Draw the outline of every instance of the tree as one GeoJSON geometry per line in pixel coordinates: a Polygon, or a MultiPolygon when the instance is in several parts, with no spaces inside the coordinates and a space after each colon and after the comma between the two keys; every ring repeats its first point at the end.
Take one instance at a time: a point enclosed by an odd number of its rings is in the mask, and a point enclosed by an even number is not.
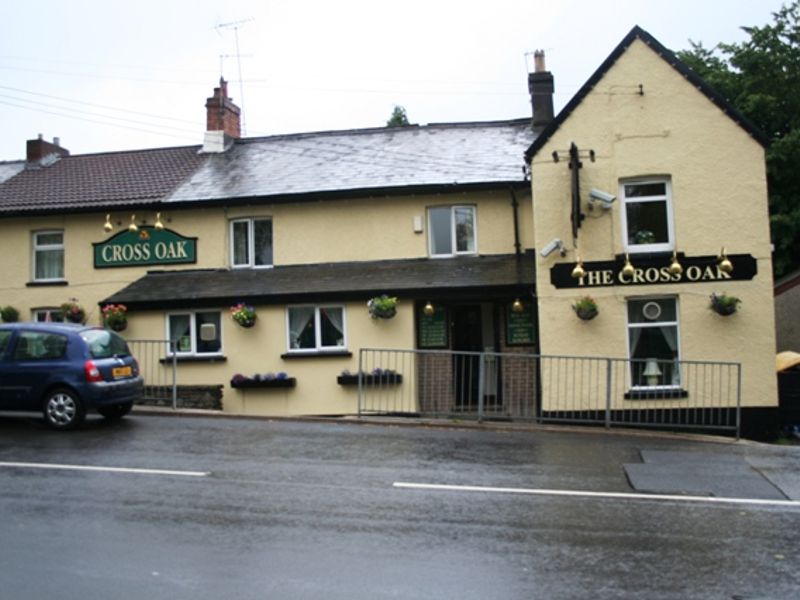
{"type": "Polygon", "coordinates": [[[800,267],[800,0],[795,0],[773,14],[773,23],[760,27],[741,27],[750,40],[731,44],[719,43],[712,49],[707,49],[700,43],[690,41],[691,49],[677,53],[680,58],[734,105],[738,110],[763,131],[770,141],[766,156],[770,211],[771,236],[775,249],[773,266],[776,278],[800,267]]]}
{"type": "Polygon", "coordinates": [[[399,127],[406,126],[410,125],[407,116],[405,108],[399,105],[395,105],[391,116],[385,125],[388,127],[399,127]]]}

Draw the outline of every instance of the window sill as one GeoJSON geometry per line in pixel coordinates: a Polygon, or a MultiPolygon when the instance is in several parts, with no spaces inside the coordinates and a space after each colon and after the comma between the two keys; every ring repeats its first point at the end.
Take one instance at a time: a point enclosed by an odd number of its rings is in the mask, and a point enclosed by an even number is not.
{"type": "Polygon", "coordinates": [[[35,287],[58,286],[67,286],[69,285],[67,280],[38,281],[34,281],[26,282],[26,287],[35,287]]]}
{"type": "Polygon", "coordinates": [[[281,358],[285,360],[311,358],[333,358],[352,357],[352,352],[345,350],[339,351],[323,351],[301,352],[288,352],[281,355],[281,358]]]}
{"type": "Polygon", "coordinates": [[[630,390],[624,394],[624,399],[629,400],[660,400],[681,399],[689,397],[688,391],[680,388],[641,388],[630,390]]]}
{"type": "MultiPolygon", "coordinates": [[[[204,363],[225,362],[227,361],[227,357],[223,355],[191,355],[183,356],[179,355],[175,358],[177,363],[204,363]]],[[[169,356],[159,359],[160,364],[172,364],[172,356],[169,356]]]]}

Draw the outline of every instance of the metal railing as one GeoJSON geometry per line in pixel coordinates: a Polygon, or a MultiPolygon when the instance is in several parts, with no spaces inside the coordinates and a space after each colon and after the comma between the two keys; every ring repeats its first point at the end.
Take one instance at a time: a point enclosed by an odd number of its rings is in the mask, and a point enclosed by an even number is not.
{"type": "Polygon", "coordinates": [[[126,340],[133,355],[137,360],[145,382],[143,403],[152,405],[177,407],[177,364],[176,341],[164,340],[137,340],[126,340]]]}
{"type": "Polygon", "coordinates": [[[358,414],[410,414],[461,418],[531,420],[543,423],[577,423],[674,429],[727,431],[739,436],[741,421],[741,365],[737,363],[651,359],[624,359],[541,355],[521,353],[495,353],[413,350],[362,349],[359,354],[358,414]]]}

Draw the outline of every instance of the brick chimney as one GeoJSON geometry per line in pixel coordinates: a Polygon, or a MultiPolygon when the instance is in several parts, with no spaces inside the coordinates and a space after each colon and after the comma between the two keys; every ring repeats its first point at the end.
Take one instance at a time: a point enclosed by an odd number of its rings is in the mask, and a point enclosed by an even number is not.
{"type": "Polygon", "coordinates": [[[37,139],[27,140],[26,145],[26,161],[30,163],[49,164],[61,157],[69,156],[69,151],[61,147],[59,138],[55,137],[52,143],[45,141],[42,134],[39,134],[37,139]]]}
{"type": "Polygon", "coordinates": [[[554,118],[553,98],[554,86],[553,74],[546,70],[545,63],[545,54],[543,50],[537,50],[534,54],[534,72],[528,74],[528,85],[531,99],[533,115],[532,120],[532,129],[539,134],[554,118]]]}
{"type": "Polygon", "coordinates": [[[220,78],[220,86],[214,89],[214,93],[212,97],[208,98],[206,102],[207,116],[207,131],[223,131],[226,135],[237,139],[241,137],[240,122],[240,108],[234,104],[228,96],[227,89],[227,83],[224,79],[220,78]]]}

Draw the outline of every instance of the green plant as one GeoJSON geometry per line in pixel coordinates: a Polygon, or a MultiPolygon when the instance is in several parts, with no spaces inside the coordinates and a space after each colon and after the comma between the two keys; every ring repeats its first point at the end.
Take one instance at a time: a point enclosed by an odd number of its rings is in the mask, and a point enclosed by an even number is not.
{"type": "Polygon", "coordinates": [[[597,303],[591,296],[585,296],[576,300],[572,307],[579,318],[583,320],[590,320],[597,316],[599,312],[597,303]]]}
{"type": "Polygon", "coordinates": [[[72,300],[62,304],[60,308],[65,320],[74,323],[85,323],[86,317],[85,311],[76,301],[72,300]]]}
{"type": "Polygon", "coordinates": [[[2,318],[2,321],[7,323],[14,322],[18,321],[19,317],[19,311],[12,306],[8,305],[0,309],[0,318],[2,318]]]}
{"type": "Polygon", "coordinates": [[[710,297],[710,308],[715,312],[723,316],[727,316],[736,312],[741,301],[738,297],[728,295],[724,293],[720,294],[712,293],[710,297]]]}
{"type": "Polygon", "coordinates": [[[231,307],[230,310],[232,319],[241,326],[247,328],[252,327],[255,323],[257,317],[256,312],[253,306],[246,304],[242,302],[231,307]]]}
{"type": "Polygon", "coordinates": [[[123,331],[127,326],[127,307],[123,304],[107,304],[101,308],[104,325],[109,328],[115,331],[123,331]]]}
{"type": "Polygon", "coordinates": [[[388,319],[394,317],[396,313],[396,309],[398,302],[397,297],[390,297],[384,294],[370,299],[367,304],[369,312],[373,319],[383,318],[384,319],[388,319]]]}

